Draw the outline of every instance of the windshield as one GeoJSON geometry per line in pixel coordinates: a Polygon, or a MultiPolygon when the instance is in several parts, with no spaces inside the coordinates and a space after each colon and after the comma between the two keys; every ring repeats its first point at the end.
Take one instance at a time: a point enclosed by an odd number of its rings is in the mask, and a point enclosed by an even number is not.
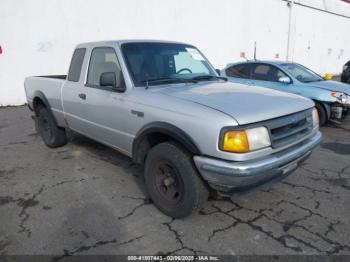
{"type": "Polygon", "coordinates": [[[217,74],[210,64],[196,48],[192,46],[183,44],[171,43],[135,42],[137,43],[126,43],[121,46],[122,52],[130,74],[134,82],[135,86],[156,85],[156,84],[173,83],[192,81],[194,78],[203,77],[210,76],[217,77],[217,74]]]}
{"type": "Polygon", "coordinates": [[[293,63],[286,63],[281,65],[285,70],[289,72],[292,76],[301,82],[306,83],[319,81],[323,81],[323,78],[311,70],[301,65],[293,63]]]}

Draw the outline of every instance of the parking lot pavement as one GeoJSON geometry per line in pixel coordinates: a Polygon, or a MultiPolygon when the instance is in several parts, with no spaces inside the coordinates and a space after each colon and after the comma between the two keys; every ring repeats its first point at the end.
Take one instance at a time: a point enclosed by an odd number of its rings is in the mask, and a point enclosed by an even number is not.
{"type": "Polygon", "coordinates": [[[28,108],[22,107],[14,108],[0,109],[0,254],[54,254],[59,258],[76,254],[226,254],[350,254],[350,132],[339,128],[327,127],[322,129],[324,137],[322,144],[299,170],[283,181],[265,191],[224,200],[209,201],[200,212],[188,218],[174,220],[160,213],[145,196],[142,179],[142,170],[128,159],[115,151],[76,134],[65,147],[54,149],[47,148],[35,132],[28,108]]]}

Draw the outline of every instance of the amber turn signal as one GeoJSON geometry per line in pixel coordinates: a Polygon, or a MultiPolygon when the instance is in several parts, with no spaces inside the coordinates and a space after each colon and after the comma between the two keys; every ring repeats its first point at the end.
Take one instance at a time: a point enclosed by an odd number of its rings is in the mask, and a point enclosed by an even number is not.
{"type": "Polygon", "coordinates": [[[225,151],[240,153],[244,153],[249,152],[250,148],[249,147],[248,137],[246,131],[242,130],[237,130],[235,131],[229,131],[224,134],[223,142],[222,145],[222,149],[225,151]]]}

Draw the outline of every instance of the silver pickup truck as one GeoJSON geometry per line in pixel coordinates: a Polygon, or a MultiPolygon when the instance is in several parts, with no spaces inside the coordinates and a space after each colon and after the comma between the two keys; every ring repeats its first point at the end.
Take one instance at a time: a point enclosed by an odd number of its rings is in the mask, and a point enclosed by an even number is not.
{"type": "Polygon", "coordinates": [[[166,214],[172,217],[185,217],[200,207],[207,200],[210,193],[230,196],[267,186],[285,177],[298,167],[321,141],[318,124],[318,115],[311,100],[295,95],[260,87],[230,83],[220,76],[200,51],[192,45],[174,42],[156,41],[133,41],[112,41],[81,44],[74,51],[68,75],[29,77],[25,79],[25,90],[29,107],[33,111],[37,129],[48,147],[57,147],[65,145],[67,141],[66,130],[72,130],[114,148],[144,166],[146,188],[155,205],[166,214]]]}

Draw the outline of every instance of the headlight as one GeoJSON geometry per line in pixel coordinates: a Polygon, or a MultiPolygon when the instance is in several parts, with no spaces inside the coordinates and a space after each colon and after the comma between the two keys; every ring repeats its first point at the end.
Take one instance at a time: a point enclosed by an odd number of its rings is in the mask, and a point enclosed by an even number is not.
{"type": "Polygon", "coordinates": [[[267,147],[271,145],[269,134],[265,127],[260,127],[256,128],[242,130],[232,130],[224,132],[222,136],[221,142],[220,149],[225,151],[239,153],[244,153],[260,149],[267,147]]]}
{"type": "Polygon", "coordinates": [[[333,91],[332,93],[331,91],[331,96],[336,98],[339,103],[346,104],[348,99],[346,94],[339,92],[333,91]]]}
{"type": "Polygon", "coordinates": [[[319,117],[318,112],[316,108],[314,108],[312,112],[313,126],[314,128],[319,126],[319,117]]]}

